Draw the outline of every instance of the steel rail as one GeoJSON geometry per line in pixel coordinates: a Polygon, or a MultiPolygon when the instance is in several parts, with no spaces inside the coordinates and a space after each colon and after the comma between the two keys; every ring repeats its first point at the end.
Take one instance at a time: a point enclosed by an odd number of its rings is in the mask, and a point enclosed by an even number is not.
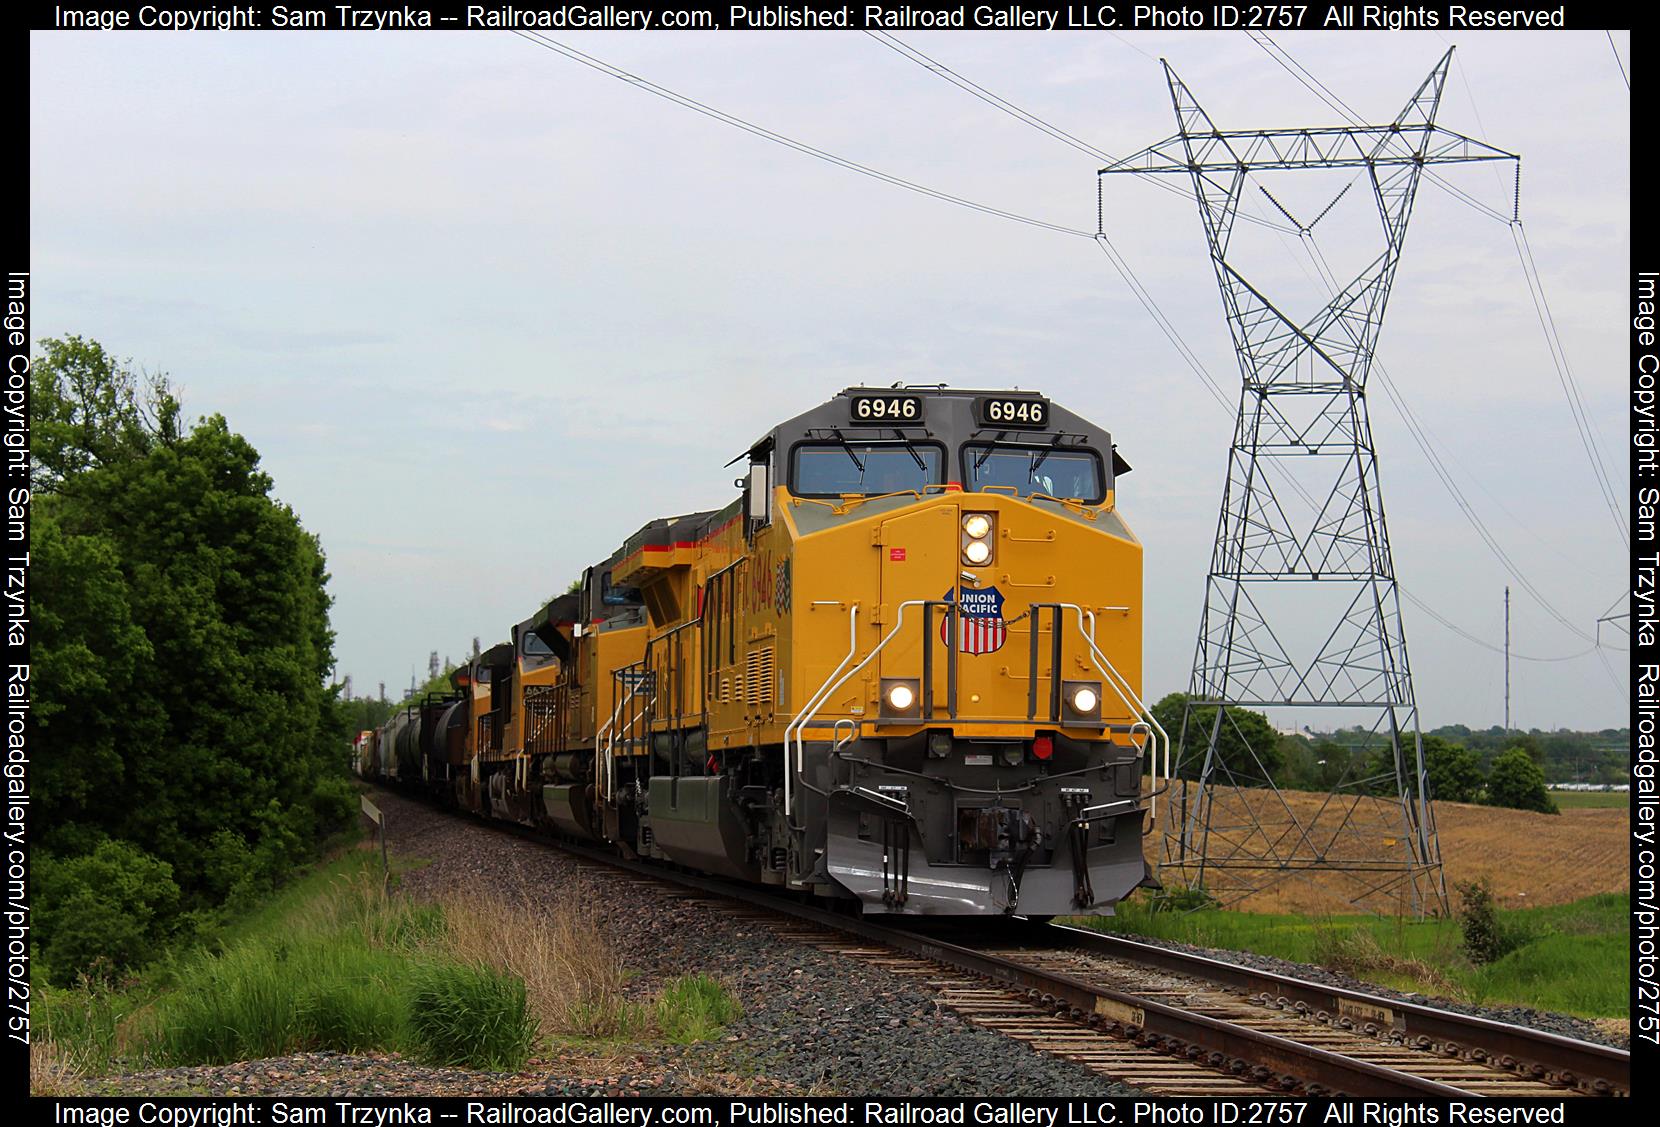
{"type": "MultiPolygon", "coordinates": [[[[559,838],[532,827],[451,809],[472,820],[592,862],[781,914],[877,943],[1003,984],[1054,1013],[1155,1051],[1201,1063],[1291,1094],[1384,1097],[1486,1098],[1480,1093],[1180,1008],[910,930],[785,899],[774,891],[659,864],[625,859],[602,848],[559,838]]],[[[1301,1012],[1326,1013],[1366,1032],[1381,1028],[1375,1006],[1389,1010],[1390,1027],[1411,1031],[1414,1040],[1502,1068],[1510,1066],[1535,1078],[1605,1095],[1629,1093],[1629,1052],[1538,1031],[1317,983],[1081,929],[1032,923],[1026,936],[1049,947],[1087,951],[1208,980],[1217,985],[1261,996],[1301,1012]]]]}
{"type": "Polygon", "coordinates": [[[475,821],[610,867],[789,916],[957,968],[1025,992],[1028,999],[1064,1016],[1152,1050],[1212,1065],[1222,1072],[1247,1077],[1290,1093],[1391,1097],[1481,1098],[1478,1093],[1185,1010],[896,927],[783,899],[769,890],[655,864],[625,859],[600,848],[558,839],[529,826],[471,815],[475,821]]]}
{"type": "Polygon", "coordinates": [[[1275,972],[1079,928],[1049,924],[1039,935],[1049,945],[1061,937],[1066,947],[1200,978],[1267,999],[1268,1003],[1316,1015],[1324,1014],[1337,1024],[1371,1033],[1394,1031],[1413,1045],[1471,1056],[1526,1075],[1602,1095],[1630,1093],[1630,1051],[1485,1018],[1339,986],[1313,982],[1275,972]]]}

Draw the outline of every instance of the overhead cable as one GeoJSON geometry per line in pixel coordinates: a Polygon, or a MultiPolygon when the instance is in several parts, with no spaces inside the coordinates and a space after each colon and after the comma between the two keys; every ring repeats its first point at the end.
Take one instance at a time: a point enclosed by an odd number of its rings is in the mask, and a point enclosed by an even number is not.
{"type": "Polygon", "coordinates": [[[1030,226],[1074,236],[1092,238],[1094,233],[984,204],[932,188],[885,172],[794,139],[712,107],[621,69],[540,33],[514,30],[514,35],[659,97],[725,124],[839,167],[913,192],[985,214],[1030,226]]]}

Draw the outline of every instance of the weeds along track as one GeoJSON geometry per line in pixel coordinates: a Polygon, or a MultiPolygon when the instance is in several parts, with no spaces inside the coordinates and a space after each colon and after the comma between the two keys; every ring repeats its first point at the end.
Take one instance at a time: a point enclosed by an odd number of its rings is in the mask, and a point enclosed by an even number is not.
{"type": "Polygon", "coordinates": [[[633,862],[521,826],[454,813],[538,845],[555,848],[617,873],[624,887],[648,882],[669,887],[674,895],[834,956],[863,960],[933,991],[938,1003],[966,1020],[1156,1096],[1349,1095],[1371,1097],[1545,1097],[1630,1094],[1629,1052],[1477,1017],[1336,987],[1079,929],[1021,921],[908,920],[896,925],[801,904],[772,892],[661,866],[633,862]]]}

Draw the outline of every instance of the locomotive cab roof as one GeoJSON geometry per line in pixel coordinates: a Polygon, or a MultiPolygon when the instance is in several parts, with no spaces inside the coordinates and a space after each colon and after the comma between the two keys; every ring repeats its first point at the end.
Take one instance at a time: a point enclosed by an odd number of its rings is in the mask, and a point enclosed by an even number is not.
{"type": "Polygon", "coordinates": [[[802,442],[885,443],[938,443],[953,451],[968,443],[1052,444],[1061,449],[1072,445],[1110,454],[1108,489],[1112,479],[1132,469],[1117,451],[1109,432],[1036,391],[1016,389],[973,389],[932,386],[848,387],[823,403],[778,425],[749,446],[748,459],[759,461],[778,450],[788,458],[793,447],[802,442]]]}

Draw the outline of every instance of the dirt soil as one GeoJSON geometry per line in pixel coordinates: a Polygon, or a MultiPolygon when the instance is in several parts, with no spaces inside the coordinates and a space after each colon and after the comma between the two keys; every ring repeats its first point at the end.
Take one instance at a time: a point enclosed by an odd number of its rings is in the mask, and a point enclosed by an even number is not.
{"type": "MultiPolygon", "coordinates": [[[[1624,808],[1576,808],[1554,815],[1454,803],[1437,803],[1434,807],[1449,892],[1458,882],[1486,878],[1504,908],[1559,904],[1594,894],[1629,890],[1629,811],[1624,808]]],[[[1213,847],[1245,854],[1306,858],[1318,847],[1333,857],[1379,856],[1404,858],[1399,807],[1380,800],[1361,800],[1346,821],[1344,808],[1321,793],[1283,792],[1284,804],[1269,791],[1236,791],[1219,800],[1212,818],[1213,847]]],[[[1332,872],[1234,873],[1237,885],[1257,890],[1223,897],[1241,910],[1308,914],[1353,911],[1364,884],[1377,885],[1389,876],[1356,877],[1332,872]]],[[[1180,808],[1179,800],[1159,802],[1160,829],[1171,827],[1180,808]]],[[[1156,865],[1163,835],[1149,836],[1147,855],[1156,865]]]]}

